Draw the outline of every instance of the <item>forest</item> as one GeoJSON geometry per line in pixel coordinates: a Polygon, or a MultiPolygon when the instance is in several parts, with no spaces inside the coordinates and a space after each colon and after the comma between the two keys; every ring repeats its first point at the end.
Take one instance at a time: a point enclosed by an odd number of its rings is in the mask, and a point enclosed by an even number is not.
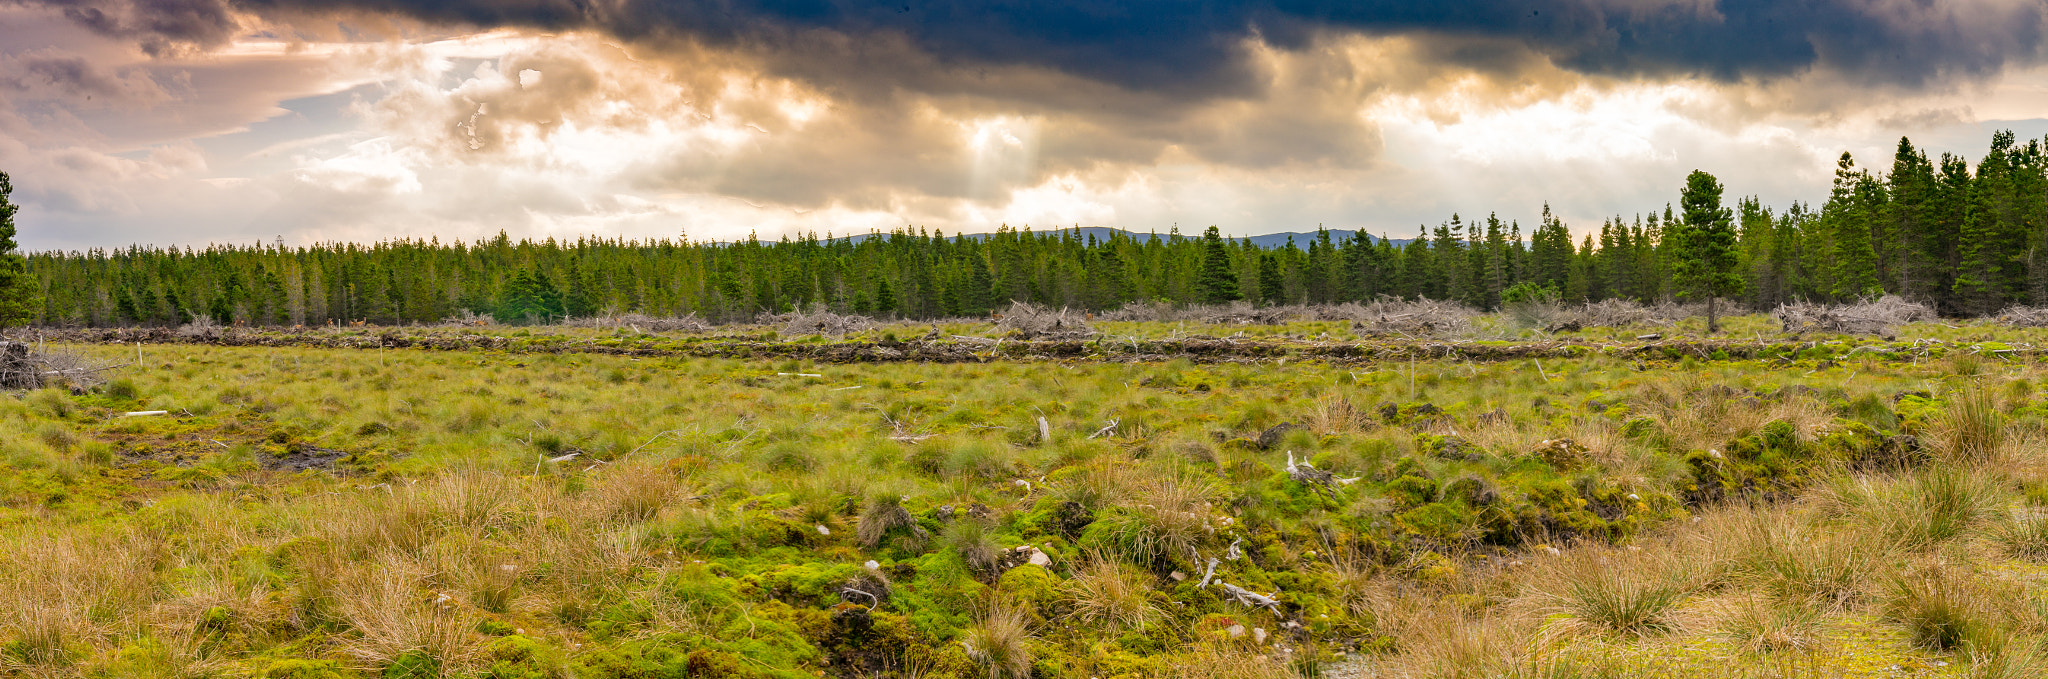
{"type": "MultiPolygon", "coordinates": [[[[505,235],[470,243],[400,238],[371,244],[215,244],[202,249],[148,246],[27,254],[27,268],[40,292],[31,323],[44,326],[180,325],[202,317],[225,325],[434,324],[455,315],[488,314],[503,322],[544,322],[614,311],[731,321],[802,308],[910,319],[983,316],[1016,300],[1081,310],[1112,310],[1133,302],[1311,304],[1395,298],[1450,300],[1488,310],[1519,294],[1541,294],[1567,302],[1626,299],[1653,303],[1681,296],[1673,234],[1686,226],[1685,212],[1667,205],[1631,216],[1613,216],[1580,238],[1545,205],[1536,224],[1459,213],[1406,239],[1364,236],[1333,238],[1323,229],[1306,242],[1265,249],[1218,232],[1081,236],[1078,231],[1001,227],[992,234],[952,235],[912,228],[851,238],[830,235],[720,243],[673,239],[512,240],[505,235]]],[[[1795,301],[1833,302],[1891,293],[1928,304],[1947,316],[1979,316],[2048,299],[2048,173],[2041,140],[2021,140],[2002,130],[1975,164],[1947,152],[1934,159],[1903,137],[1888,169],[1860,166],[1844,152],[1826,200],[1775,208],[1744,197],[1731,206],[1736,284],[1722,288],[1726,299],[1759,310],[1795,301]]]]}

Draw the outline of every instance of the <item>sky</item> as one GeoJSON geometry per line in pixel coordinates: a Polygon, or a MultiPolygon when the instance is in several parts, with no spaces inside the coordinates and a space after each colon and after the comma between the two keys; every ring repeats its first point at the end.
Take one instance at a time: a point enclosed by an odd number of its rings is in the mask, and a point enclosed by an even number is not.
{"type": "Polygon", "coordinates": [[[24,250],[440,238],[739,238],[861,233],[912,226],[952,233],[1081,225],[1191,234],[1213,224],[1234,236],[1340,227],[1404,238],[1457,214],[1535,222],[1546,205],[1580,235],[1609,217],[1662,210],[1696,168],[1772,205],[1825,200],[1840,153],[1882,173],[1903,135],[1932,154],[1982,155],[1993,130],[2012,129],[2023,139],[2048,135],[2048,3],[1999,0],[1554,0],[1423,3],[1394,0],[932,2],[837,0],[0,0],[0,170],[12,175],[24,250]]]}

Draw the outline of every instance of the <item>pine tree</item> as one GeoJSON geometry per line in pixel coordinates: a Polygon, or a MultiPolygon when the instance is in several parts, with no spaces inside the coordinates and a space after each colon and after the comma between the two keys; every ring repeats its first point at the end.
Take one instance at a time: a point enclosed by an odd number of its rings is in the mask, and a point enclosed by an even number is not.
{"type": "Polygon", "coordinates": [[[38,295],[38,281],[27,272],[27,259],[17,252],[15,216],[19,208],[9,200],[12,190],[11,178],[4,172],[0,172],[0,328],[24,325],[34,320],[41,305],[38,295]]]}
{"type": "Polygon", "coordinates": [[[1214,304],[1225,303],[1241,299],[1236,272],[1231,265],[1228,247],[1221,237],[1218,227],[1211,225],[1203,235],[1197,291],[1203,302],[1214,304]]]}
{"type": "Polygon", "coordinates": [[[1284,280],[1281,273],[1278,256],[1270,251],[1259,256],[1260,265],[1258,279],[1258,290],[1260,301],[1268,305],[1278,305],[1284,303],[1284,280]]]}
{"type": "Polygon", "coordinates": [[[563,316],[561,293],[545,274],[532,267],[519,269],[507,283],[502,293],[494,316],[500,322],[509,323],[544,322],[563,316]]]}
{"type": "Polygon", "coordinates": [[[1877,269],[1877,257],[1872,245],[1869,215],[1863,200],[1858,197],[1858,186],[1867,175],[1854,170],[1854,161],[1849,153],[1845,152],[1839,158],[1829,202],[1822,209],[1823,220],[1833,235],[1833,259],[1830,272],[1833,283],[1831,294],[1838,299],[1852,299],[1881,292],[1877,269]]]}
{"type": "Polygon", "coordinates": [[[1722,205],[1723,188],[1715,177],[1703,171],[1695,170],[1689,176],[1680,201],[1684,221],[1673,223],[1667,217],[1666,228],[1672,246],[1671,259],[1674,289],[1685,296],[1706,298],[1708,314],[1708,333],[1719,331],[1717,301],[1720,296],[1737,294],[1742,291],[1744,282],[1737,270],[1738,260],[1737,240],[1730,211],[1722,205]]]}

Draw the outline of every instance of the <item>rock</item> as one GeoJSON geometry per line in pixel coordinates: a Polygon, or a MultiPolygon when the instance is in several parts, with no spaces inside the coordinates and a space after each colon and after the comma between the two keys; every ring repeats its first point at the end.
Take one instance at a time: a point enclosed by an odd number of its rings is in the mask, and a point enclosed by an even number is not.
{"type": "Polygon", "coordinates": [[[1283,423],[1269,428],[1261,432],[1255,442],[1260,449],[1270,449],[1279,445],[1288,433],[1297,430],[1304,430],[1308,428],[1292,423],[1283,423]]]}
{"type": "Polygon", "coordinates": [[[863,565],[866,570],[873,571],[878,571],[880,566],[877,560],[868,560],[863,565]]]}
{"type": "Polygon", "coordinates": [[[1265,644],[1268,635],[1267,631],[1262,628],[1253,628],[1252,632],[1255,643],[1260,644],[1265,644]]]}
{"type": "Polygon", "coordinates": [[[1041,551],[1033,549],[1029,558],[1028,563],[1032,565],[1043,567],[1049,567],[1053,561],[1048,555],[1041,551]]]}
{"type": "Polygon", "coordinates": [[[1169,577],[1176,581],[1183,581],[1189,576],[1182,572],[1177,570],[1170,573],[1169,577]]]}
{"type": "Polygon", "coordinates": [[[828,536],[831,535],[831,530],[825,525],[820,524],[816,526],[816,528],[820,535],[828,536]]]}
{"type": "Polygon", "coordinates": [[[1228,633],[1229,637],[1233,639],[1243,637],[1246,631],[1244,626],[1240,624],[1241,625],[1233,625],[1225,630],[1228,633]]]}

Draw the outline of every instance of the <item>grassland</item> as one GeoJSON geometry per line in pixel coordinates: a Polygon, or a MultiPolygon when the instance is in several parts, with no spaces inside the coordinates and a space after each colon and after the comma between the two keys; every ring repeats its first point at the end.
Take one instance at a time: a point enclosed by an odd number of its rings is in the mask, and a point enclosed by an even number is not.
{"type": "MultiPolygon", "coordinates": [[[[2048,670],[2048,407],[2034,333],[1980,324],[1912,324],[1890,342],[1822,337],[1794,352],[1489,354],[1482,360],[1234,353],[1219,360],[1005,356],[977,341],[965,360],[833,363],[762,352],[753,357],[561,350],[559,343],[710,341],[621,330],[463,330],[498,338],[498,349],[374,349],[390,331],[351,329],[298,334],[381,338],[359,346],[220,346],[196,337],[149,345],[55,344],[124,367],[90,390],[47,389],[0,398],[0,673],[28,676],[157,677],[1134,677],[2031,677],[2048,670]]],[[[1290,347],[1359,340],[1344,327],[1217,328],[1103,324],[1112,339],[1261,338],[1290,347]]],[[[755,345],[909,342],[918,325],[833,341],[754,335],[755,345]]],[[[1640,328],[1574,332],[1581,344],[1643,345],[1640,328]]],[[[1762,345],[1798,346],[1753,317],[1730,324],[1762,345]]],[[[1562,340],[1502,331],[1501,347],[1562,340]]],[[[945,338],[987,328],[944,327],[945,338]]]]}

